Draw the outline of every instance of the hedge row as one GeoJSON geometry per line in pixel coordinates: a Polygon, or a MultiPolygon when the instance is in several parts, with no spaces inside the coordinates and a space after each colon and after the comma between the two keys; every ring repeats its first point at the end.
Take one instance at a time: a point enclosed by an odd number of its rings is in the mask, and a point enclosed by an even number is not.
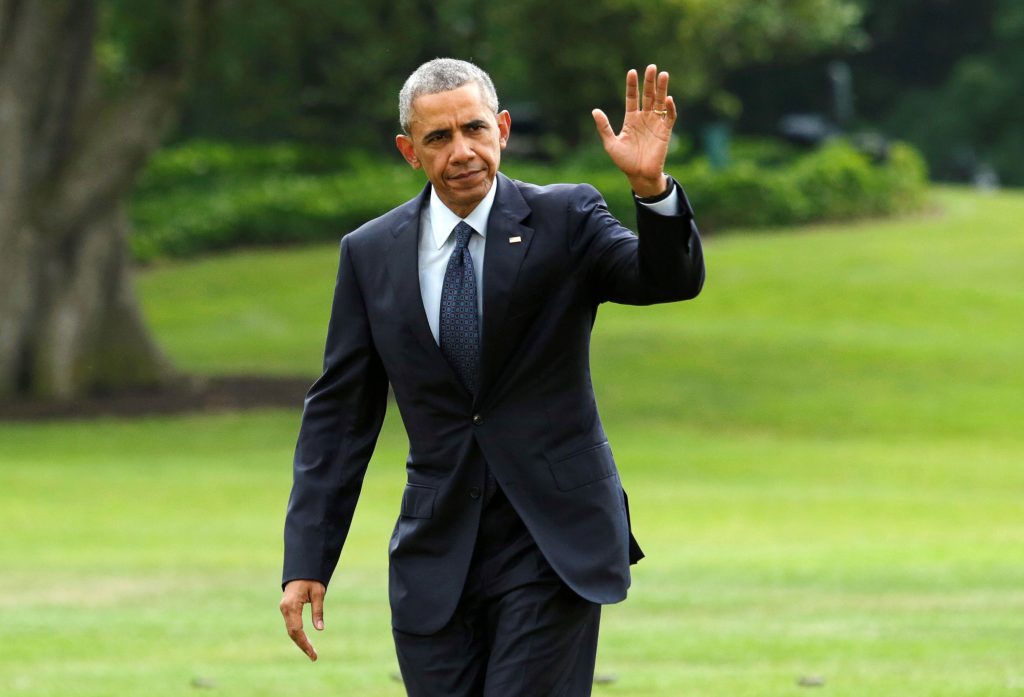
{"type": "MultiPolygon", "coordinates": [[[[139,261],[185,256],[246,245],[266,245],[338,239],[344,233],[417,194],[424,183],[423,175],[400,164],[379,164],[359,155],[285,145],[259,147],[200,142],[162,150],[153,158],[134,197],[132,250],[139,261]]],[[[713,170],[701,159],[670,167],[673,175],[683,183],[696,210],[702,231],[733,227],[772,226],[908,212],[921,207],[928,179],[922,158],[908,146],[895,144],[884,163],[876,164],[846,143],[837,142],[797,158],[785,167],[766,167],[753,160],[740,161],[723,170],[713,170]]],[[[541,183],[560,181],[593,183],[605,196],[611,209],[628,225],[634,221],[632,198],[621,174],[609,166],[589,168],[579,163],[556,166],[509,162],[502,169],[515,178],[541,183]]]]}
{"type": "Polygon", "coordinates": [[[910,145],[893,144],[884,163],[873,164],[869,157],[843,142],[835,142],[797,159],[788,168],[766,169],[749,162],[742,162],[721,171],[711,170],[706,163],[697,163],[688,172],[690,182],[699,183],[686,187],[703,226],[707,228],[773,226],[896,214],[917,210],[923,205],[927,184],[927,170],[923,159],[910,145]]]}
{"type": "Polygon", "coordinates": [[[334,239],[416,194],[423,183],[404,169],[389,166],[323,175],[271,173],[260,177],[227,178],[200,188],[184,186],[156,194],[140,192],[136,195],[133,208],[134,232],[131,243],[136,260],[147,261],[162,257],[181,257],[242,246],[308,242],[334,239]]]}

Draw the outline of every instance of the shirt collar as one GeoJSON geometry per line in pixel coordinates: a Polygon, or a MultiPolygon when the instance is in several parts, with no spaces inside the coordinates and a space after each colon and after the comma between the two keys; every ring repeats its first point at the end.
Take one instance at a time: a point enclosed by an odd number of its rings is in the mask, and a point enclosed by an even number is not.
{"type": "Polygon", "coordinates": [[[488,218],[495,199],[499,177],[495,177],[487,194],[466,218],[460,218],[447,207],[440,199],[432,187],[429,202],[429,206],[432,236],[437,249],[441,249],[459,222],[464,221],[483,237],[486,237],[488,218]]]}

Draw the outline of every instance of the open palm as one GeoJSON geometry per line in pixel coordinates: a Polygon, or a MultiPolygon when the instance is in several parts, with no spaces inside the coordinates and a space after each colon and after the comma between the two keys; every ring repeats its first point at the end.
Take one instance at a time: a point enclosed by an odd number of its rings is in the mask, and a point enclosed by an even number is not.
{"type": "Polygon", "coordinates": [[[661,193],[667,185],[663,172],[664,165],[673,128],[677,114],[673,98],[667,94],[669,78],[668,72],[658,73],[655,65],[649,65],[645,70],[642,103],[640,97],[637,71],[631,70],[627,73],[624,123],[619,133],[615,134],[607,116],[599,109],[595,109],[592,113],[605,150],[615,164],[628,178],[634,191],[641,196],[653,196],[661,193]]]}

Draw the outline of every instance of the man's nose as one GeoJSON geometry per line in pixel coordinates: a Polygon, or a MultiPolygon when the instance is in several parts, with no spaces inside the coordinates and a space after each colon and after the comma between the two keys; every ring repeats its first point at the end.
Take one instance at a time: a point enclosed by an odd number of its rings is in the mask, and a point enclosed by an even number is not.
{"type": "Polygon", "coordinates": [[[454,136],[452,144],[453,147],[452,158],[455,162],[464,162],[470,160],[474,157],[474,152],[471,146],[471,141],[460,133],[454,136]]]}

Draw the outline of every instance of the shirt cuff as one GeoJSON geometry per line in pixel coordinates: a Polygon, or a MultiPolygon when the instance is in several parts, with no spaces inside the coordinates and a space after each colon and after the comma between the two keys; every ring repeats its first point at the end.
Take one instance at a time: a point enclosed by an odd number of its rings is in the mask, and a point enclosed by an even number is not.
{"type": "Polygon", "coordinates": [[[666,197],[660,200],[653,202],[646,202],[638,197],[636,199],[639,204],[645,206],[653,212],[660,215],[667,216],[676,216],[680,214],[679,205],[679,197],[678,188],[674,182],[670,180],[670,190],[666,197]]]}

